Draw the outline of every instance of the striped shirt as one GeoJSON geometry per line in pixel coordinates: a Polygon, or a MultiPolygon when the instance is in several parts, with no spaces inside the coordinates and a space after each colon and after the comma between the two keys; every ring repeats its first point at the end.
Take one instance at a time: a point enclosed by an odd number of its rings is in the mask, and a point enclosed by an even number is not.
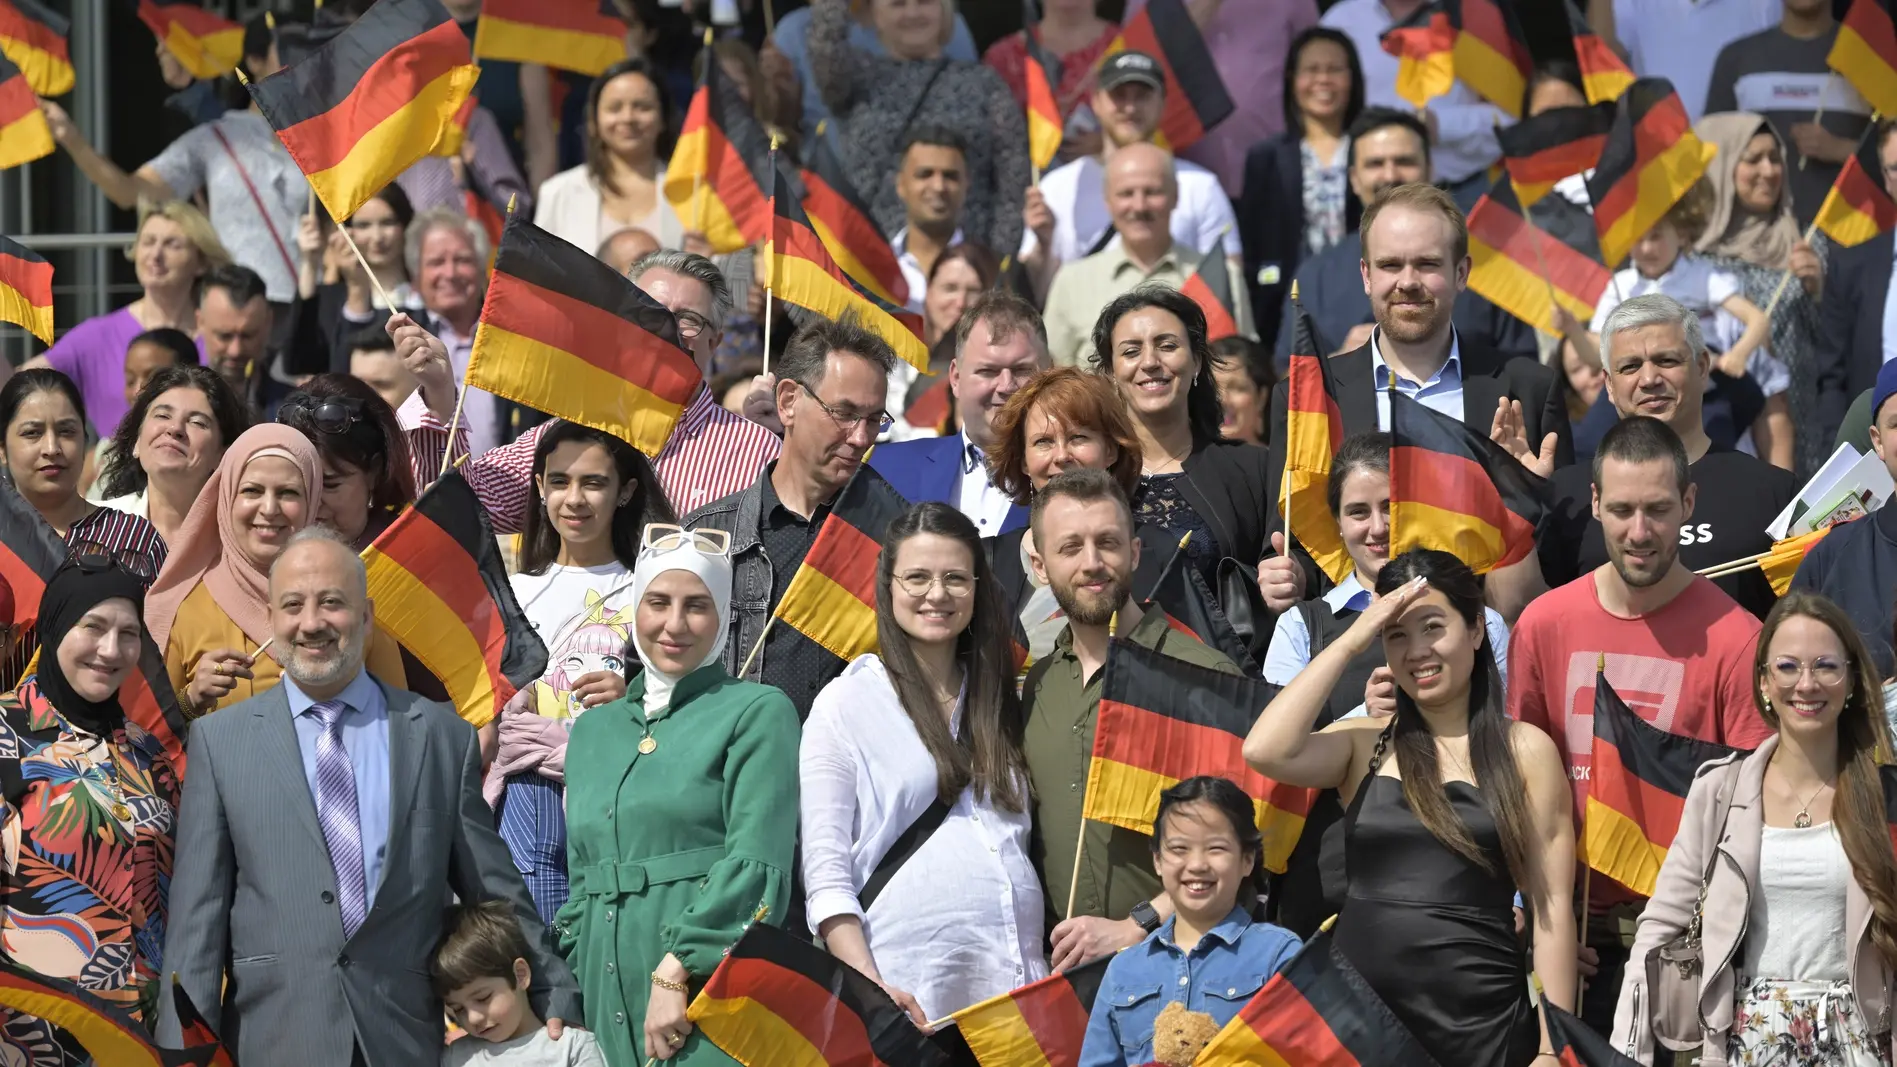
{"type": "Polygon", "coordinates": [[[101,548],[114,555],[142,557],[144,570],[142,576],[148,586],[162,567],[168,555],[168,547],[155,527],[147,519],[102,506],[72,525],[65,540],[70,548],[91,547],[101,548]]]}
{"type": "MultiPolygon", "coordinates": [[[[685,410],[668,441],[653,463],[657,477],[676,513],[681,516],[702,505],[753,485],[762,469],[780,454],[782,442],[769,430],[719,406],[708,388],[701,387],[685,410]]],[[[533,455],[548,423],[541,424],[511,443],[487,451],[458,467],[485,507],[497,532],[514,533],[522,530],[533,491],[533,455]]],[[[440,469],[448,437],[446,425],[423,405],[417,392],[397,412],[414,454],[419,484],[432,481],[440,469]]],[[[465,426],[455,430],[454,453],[457,458],[467,453],[465,426]]]]}

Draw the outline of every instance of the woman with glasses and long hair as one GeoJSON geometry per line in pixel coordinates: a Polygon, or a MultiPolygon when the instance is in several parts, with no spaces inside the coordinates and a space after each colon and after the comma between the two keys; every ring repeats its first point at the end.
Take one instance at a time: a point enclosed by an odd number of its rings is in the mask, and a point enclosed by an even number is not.
{"type": "Polygon", "coordinates": [[[109,443],[94,492],[103,506],[148,519],[167,544],[174,536],[230,443],[249,426],[249,409],[219,374],[202,365],[188,364],[159,370],[139,390],[109,443]]]}
{"type": "Polygon", "coordinates": [[[569,731],[583,712],[625,695],[634,609],[633,576],[641,530],[650,523],[676,523],[676,517],[643,454],[609,433],[562,420],[550,423],[534,450],[534,482],[540,503],[529,512],[521,542],[518,572],[510,578],[513,594],[549,652],[546,672],[507,703],[498,721],[499,752],[487,776],[486,796],[498,809],[500,829],[545,921],[550,922],[568,895],[563,777],[569,731]]]}
{"type": "Polygon", "coordinates": [[[1481,580],[1453,554],[1413,549],[1386,562],[1376,578],[1376,597],[1340,638],[1309,662],[1259,716],[1243,746],[1249,766],[1285,784],[1337,790],[1346,807],[1347,893],[1334,930],[1334,945],[1437,1062],[1475,1067],[1524,1067],[1554,1060],[1529,999],[1528,966],[1513,924],[1516,893],[1532,918],[1532,965],[1550,1002],[1572,1012],[1576,999],[1577,934],[1571,900],[1575,858],[1570,787],[1562,757],[1545,734],[1506,717],[1501,681],[1486,636],[1481,580]],[[1395,713],[1388,718],[1347,718],[1322,730],[1312,729],[1350,664],[1379,640],[1396,679],[1395,713]]]}
{"type": "MultiPolygon", "coordinates": [[[[37,670],[0,701],[0,840],[4,840],[5,941],[10,962],[57,979],[79,978],[88,991],[138,1018],[158,994],[158,947],[165,925],[179,780],[153,734],[127,718],[119,698],[120,686],[138,669],[143,637],[144,580],[108,556],[83,554],[61,567],[45,585],[38,620],[44,645],[37,670]]],[[[0,1009],[0,1040],[10,1052],[8,1062],[26,1067],[61,1067],[87,1061],[87,1053],[71,1035],[33,1016],[0,1009]]]]}
{"type": "Polygon", "coordinates": [[[818,694],[804,729],[801,750],[803,872],[809,922],[831,953],[877,981],[919,1025],[1044,977],[1044,895],[1029,857],[1032,799],[1021,748],[1022,716],[1013,681],[1010,627],[977,530],[968,518],[946,503],[926,502],[907,509],[887,529],[876,575],[879,652],[860,656],[818,694]]]}
{"type": "Polygon", "coordinates": [[[1740,753],[1704,766],[1691,784],[1680,823],[1636,932],[1615,1018],[1613,1044],[1643,1063],[1654,1062],[1656,1028],[1677,1037],[1684,1022],[1703,1034],[1701,1062],[1792,1067],[1874,1067],[1892,1062],[1890,1012],[1897,993],[1897,855],[1893,855],[1884,782],[1894,756],[1874,660],[1850,617],[1830,599],[1796,588],[1776,603],[1759,636],[1754,669],[1756,710],[1776,732],[1750,754],[1740,753]],[[1677,967],[1652,957],[1695,926],[1701,966],[1685,990],[1698,1018],[1667,1018],[1661,1005],[1682,1003],[1672,995],[1656,999],[1652,982],[1680,982],[1677,967]]]}
{"type": "Polygon", "coordinates": [[[555,919],[557,941],[582,988],[590,1018],[622,1021],[597,1030],[609,1064],[629,1064],[680,1057],[696,1067],[737,1063],[698,1034],[686,1015],[690,1002],[746,928],[754,922],[782,924],[788,906],[798,814],[798,717],[789,699],[777,688],[735,679],[722,666],[733,580],[727,533],[648,526],[633,575],[632,646],[644,667],[623,697],[591,709],[575,723],[566,767],[568,854],[572,894],[555,919]],[[643,887],[628,893],[621,871],[644,869],[643,887]]]}

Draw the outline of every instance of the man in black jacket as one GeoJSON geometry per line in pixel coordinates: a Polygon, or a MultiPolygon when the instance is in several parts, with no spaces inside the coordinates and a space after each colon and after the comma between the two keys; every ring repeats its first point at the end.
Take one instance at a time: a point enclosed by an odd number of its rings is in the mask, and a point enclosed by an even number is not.
{"type": "MultiPolygon", "coordinates": [[[[1853,399],[1873,387],[1884,361],[1897,355],[1897,294],[1892,293],[1894,236],[1889,230],[1855,247],[1835,250],[1826,273],[1824,297],[1820,304],[1817,342],[1814,347],[1819,425],[1812,430],[1827,441],[1835,436],[1853,399]]],[[[1876,135],[1882,175],[1874,175],[1893,196],[1897,196],[1897,122],[1886,122],[1876,135]]]]}

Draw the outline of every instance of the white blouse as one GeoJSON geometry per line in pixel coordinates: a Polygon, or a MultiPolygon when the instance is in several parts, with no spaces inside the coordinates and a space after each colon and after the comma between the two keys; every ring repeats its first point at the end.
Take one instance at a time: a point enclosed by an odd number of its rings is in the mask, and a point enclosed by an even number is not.
{"type": "MultiPolygon", "coordinates": [[[[863,655],[817,695],[801,741],[802,862],[811,930],[837,915],[857,915],[884,982],[912,994],[931,1020],[1047,976],[1043,955],[1044,893],[1029,858],[1030,814],[1006,812],[964,790],[937,831],[904,864],[864,914],[857,895],[891,847],[937,798],[937,770],[876,655],[863,655]]],[[[958,730],[961,709],[950,724],[958,730]]]]}
{"type": "Polygon", "coordinates": [[[1759,879],[1750,900],[1742,973],[1748,977],[1787,981],[1837,981],[1849,978],[1844,934],[1846,902],[1853,871],[1831,821],[1806,828],[1762,827],[1759,879]]]}

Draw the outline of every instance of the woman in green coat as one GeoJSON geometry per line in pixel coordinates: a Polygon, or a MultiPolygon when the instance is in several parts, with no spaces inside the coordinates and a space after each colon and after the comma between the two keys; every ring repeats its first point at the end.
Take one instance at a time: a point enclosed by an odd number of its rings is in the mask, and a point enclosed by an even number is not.
{"type": "Polygon", "coordinates": [[[774,688],[733,679],[721,665],[732,577],[726,537],[719,531],[688,533],[658,525],[648,527],[633,578],[635,650],[645,667],[621,699],[589,710],[572,728],[566,766],[570,897],[554,920],[561,949],[582,986],[587,1019],[613,1067],[638,1067],[652,1057],[692,1067],[735,1063],[696,1031],[685,1016],[691,998],[751,922],[781,923],[788,903],[798,807],[799,724],[789,698],[774,688]]]}

